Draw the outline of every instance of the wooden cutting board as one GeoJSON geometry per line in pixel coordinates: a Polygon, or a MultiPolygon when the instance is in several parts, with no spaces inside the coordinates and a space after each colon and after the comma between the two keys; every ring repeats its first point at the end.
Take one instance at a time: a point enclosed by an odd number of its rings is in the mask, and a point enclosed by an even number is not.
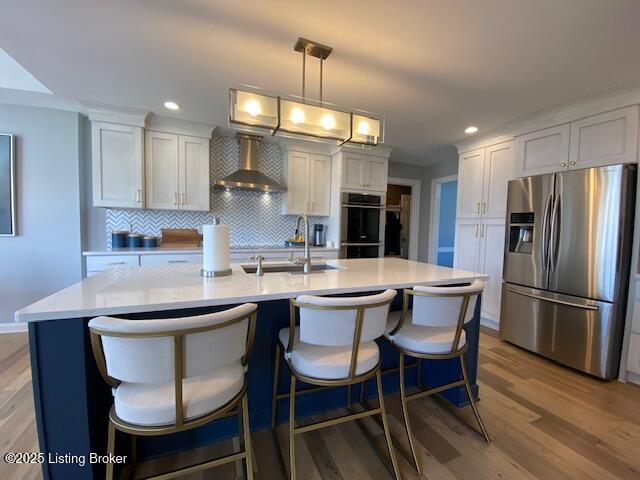
{"type": "Polygon", "coordinates": [[[198,233],[197,229],[161,229],[162,236],[160,246],[162,248],[198,248],[202,240],[202,235],[198,233]]]}

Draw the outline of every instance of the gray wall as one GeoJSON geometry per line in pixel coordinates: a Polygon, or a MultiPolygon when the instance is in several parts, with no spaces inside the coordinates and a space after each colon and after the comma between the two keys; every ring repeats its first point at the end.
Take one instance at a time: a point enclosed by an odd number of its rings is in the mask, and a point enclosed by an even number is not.
{"type": "Polygon", "coordinates": [[[81,228],[80,216],[81,208],[79,160],[80,156],[80,118],[77,113],[49,109],[0,104],[0,132],[14,134],[16,138],[16,183],[17,237],[0,237],[0,323],[13,322],[14,311],[56,291],[81,280],[81,228]]]}
{"type": "Polygon", "coordinates": [[[409,178],[421,180],[420,219],[419,225],[418,254],[418,260],[424,262],[428,261],[430,211],[431,195],[431,179],[443,177],[457,174],[458,166],[458,157],[456,148],[452,146],[450,148],[442,149],[436,157],[428,159],[431,163],[426,167],[410,164],[401,163],[393,161],[393,152],[389,164],[389,177],[409,178]]]}

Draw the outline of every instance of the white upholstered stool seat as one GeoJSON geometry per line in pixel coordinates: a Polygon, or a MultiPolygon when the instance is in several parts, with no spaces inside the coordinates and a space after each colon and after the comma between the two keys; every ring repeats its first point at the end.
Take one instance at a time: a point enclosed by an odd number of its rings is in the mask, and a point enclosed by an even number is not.
{"type": "MultiPolygon", "coordinates": [[[[444,326],[431,326],[414,324],[412,320],[412,311],[409,309],[402,328],[392,336],[388,334],[398,325],[402,311],[390,312],[384,336],[394,344],[407,350],[423,354],[446,354],[451,352],[456,330],[456,325],[444,326]]],[[[466,335],[464,330],[462,330],[460,336],[457,349],[461,349],[466,344],[466,335]]]]}
{"type": "MultiPolygon", "coordinates": [[[[293,347],[289,355],[292,366],[300,373],[307,376],[320,379],[348,379],[352,352],[352,346],[327,346],[305,343],[300,341],[300,330],[296,329],[293,347]]],[[[362,342],[359,347],[355,375],[365,374],[377,366],[379,359],[379,349],[375,341],[362,342]]],[[[290,328],[282,328],[279,333],[279,339],[284,349],[288,345],[290,328]]]]}
{"type": "MultiPolygon", "coordinates": [[[[123,382],[114,390],[114,404],[116,415],[125,422],[145,426],[157,426],[175,424],[176,420],[175,397],[175,386],[173,381],[157,383],[137,383],[123,382]]],[[[235,364],[223,367],[203,375],[184,379],[183,386],[184,419],[189,420],[205,415],[221,407],[230,401],[242,390],[244,383],[244,369],[239,361],[235,364]]]]}

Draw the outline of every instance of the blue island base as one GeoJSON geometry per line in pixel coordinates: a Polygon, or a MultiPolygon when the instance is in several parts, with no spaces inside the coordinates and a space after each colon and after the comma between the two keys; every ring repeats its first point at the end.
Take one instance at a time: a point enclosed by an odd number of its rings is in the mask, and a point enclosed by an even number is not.
{"type": "MultiPolygon", "coordinates": [[[[69,319],[34,322],[29,324],[29,337],[36,416],[40,449],[45,455],[45,459],[67,454],[88,458],[90,451],[102,454],[106,451],[108,413],[113,401],[110,389],[102,380],[94,360],[89,337],[88,318],[69,319]]],[[[249,363],[248,388],[251,431],[270,427],[271,406],[275,348],[279,330],[289,326],[289,300],[259,302],[254,349],[249,363]]],[[[138,461],[190,449],[237,435],[237,419],[231,417],[191,430],[161,437],[138,437],[138,461]]],[[[296,399],[297,419],[345,407],[346,403],[346,387],[305,394],[296,399]]],[[[44,480],[104,479],[104,464],[57,463],[46,461],[42,464],[44,480]]],[[[436,361],[422,360],[422,381],[426,387],[434,387],[461,379],[459,360],[453,359],[436,361]]],[[[476,382],[479,332],[480,302],[478,300],[474,317],[465,327],[467,339],[469,343],[465,358],[472,389],[477,394],[476,382]]],[[[168,318],[196,315],[224,310],[234,305],[121,315],[117,317],[133,319],[168,318]]],[[[379,342],[383,370],[398,366],[398,352],[386,342],[379,342]]],[[[455,387],[440,395],[459,408],[468,404],[464,387],[455,387]]],[[[399,390],[397,371],[383,375],[383,387],[386,394],[399,390]]],[[[289,383],[289,373],[285,363],[281,363],[280,392],[286,391],[289,383]]],[[[288,421],[287,400],[280,400],[277,419],[279,423],[288,421]]],[[[417,385],[417,368],[411,368],[406,371],[407,386],[417,385]]],[[[375,398],[375,378],[366,382],[365,398],[375,398]]],[[[126,455],[129,442],[119,435],[116,445],[124,450],[118,454],[126,455]]],[[[392,311],[401,309],[401,293],[392,303],[392,311]]],[[[360,385],[353,387],[353,398],[358,399],[360,385]]]]}

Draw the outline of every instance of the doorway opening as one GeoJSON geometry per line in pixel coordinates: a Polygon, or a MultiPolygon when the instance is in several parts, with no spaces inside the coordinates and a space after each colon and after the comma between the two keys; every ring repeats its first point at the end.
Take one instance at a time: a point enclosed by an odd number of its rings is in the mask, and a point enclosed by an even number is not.
{"type": "Polygon", "coordinates": [[[387,187],[385,221],[385,257],[398,257],[417,261],[418,241],[418,228],[420,192],[420,180],[389,177],[387,187]]]}
{"type": "Polygon", "coordinates": [[[431,191],[431,212],[429,252],[429,262],[442,266],[453,267],[454,255],[455,226],[456,214],[457,190],[457,175],[438,178],[432,180],[431,191]]]}

